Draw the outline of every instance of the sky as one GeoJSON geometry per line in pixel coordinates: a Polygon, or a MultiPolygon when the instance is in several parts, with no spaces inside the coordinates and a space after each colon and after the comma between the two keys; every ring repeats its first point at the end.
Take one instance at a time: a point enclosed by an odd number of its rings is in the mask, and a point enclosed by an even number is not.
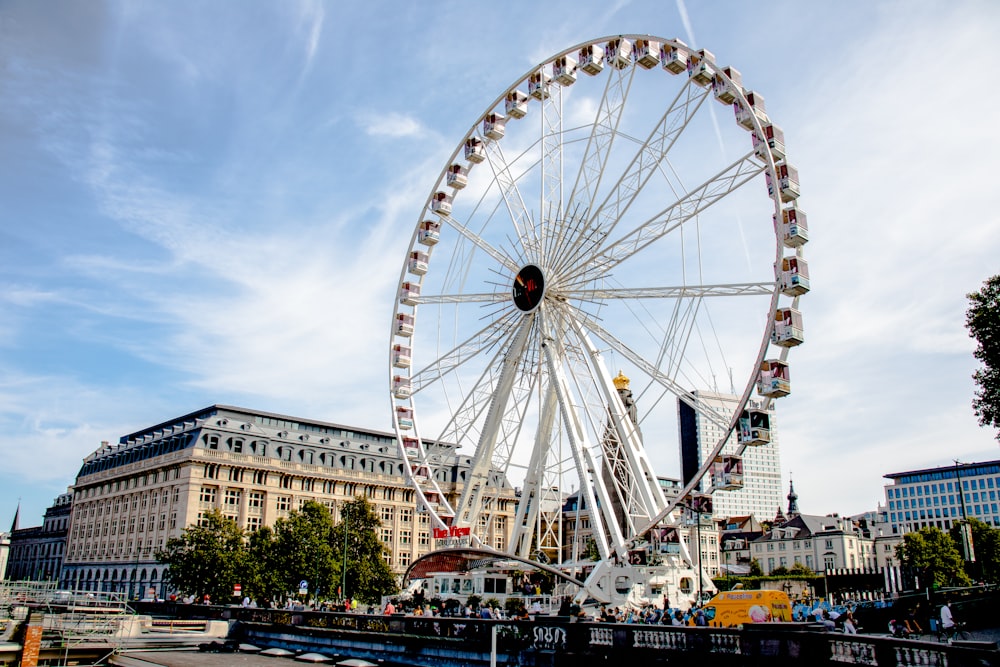
{"type": "Polygon", "coordinates": [[[998,87],[991,84],[1000,68],[1000,5],[992,1],[760,2],[705,1],[401,2],[94,2],[2,0],[0,10],[0,526],[6,527],[20,501],[22,526],[39,524],[45,507],[72,483],[83,458],[105,441],[215,403],[384,430],[391,426],[385,391],[388,331],[402,259],[427,194],[460,138],[491,101],[530,68],[575,43],[618,33],[648,33],[708,49],[763,95],[800,172],[811,240],[806,249],[814,289],[801,301],[808,341],[794,351],[794,388],[779,409],[783,484],[793,478],[802,512],[855,514],[884,502],[884,473],[1000,458],[994,431],[979,427],[972,411],[975,342],[963,327],[968,294],[1000,269],[998,87]]]}

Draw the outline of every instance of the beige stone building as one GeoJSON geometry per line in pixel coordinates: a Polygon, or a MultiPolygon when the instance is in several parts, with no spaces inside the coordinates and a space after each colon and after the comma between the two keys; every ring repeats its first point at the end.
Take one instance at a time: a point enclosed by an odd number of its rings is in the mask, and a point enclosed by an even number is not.
{"type": "MultiPolygon", "coordinates": [[[[60,585],[69,588],[120,591],[130,596],[163,596],[165,566],[156,561],[154,554],[187,526],[201,522],[210,510],[218,509],[248,531],[270,524],[312,499],[326,506],[337,521],[341,505],[362,494],[371,502],[382,521],[381,538],[391,552],[386,561],[400,575],[414,559],[432,550],[434,543],[429,517],[416,507],[414,493],[403,477],[403,466],[393,434],[227,406],[215,405],[122,437],[117,444],[105,443],[85,459],[74,484],[72,513],[60,585]]],[[[486,522],[484,540],[497,548],[509,544],[509,530],[513,524],[514,490],[504,483],[508,498],[486,522]]],[[[441,459],[454,461],[437,469],[438,480],[445,494],[455,494],[468,461],[447,445],[427,443],[441,459]]]]}

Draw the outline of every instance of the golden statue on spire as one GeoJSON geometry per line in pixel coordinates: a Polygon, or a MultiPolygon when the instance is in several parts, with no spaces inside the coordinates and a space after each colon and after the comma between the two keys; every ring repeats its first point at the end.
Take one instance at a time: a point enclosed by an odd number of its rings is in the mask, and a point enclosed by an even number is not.
{"type": "Polygon", "coordinates": [[[624,375],[620,369],[618,374],[613,380],[616,389],[620,390],[629,388],[630,383],[630,379],[624,375]]]}

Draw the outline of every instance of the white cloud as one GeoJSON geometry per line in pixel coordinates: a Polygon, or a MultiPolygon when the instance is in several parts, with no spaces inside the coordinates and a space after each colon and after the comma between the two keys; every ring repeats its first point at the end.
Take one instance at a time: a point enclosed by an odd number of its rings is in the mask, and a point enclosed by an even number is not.
{"type": "Polygon", "coordinates": [[[372,112],[358,116],[357,122],[369,136],[396,138],[419,136],[424,130],[419,122],[413,117],[394,112],[382,114],[372,112]]]}

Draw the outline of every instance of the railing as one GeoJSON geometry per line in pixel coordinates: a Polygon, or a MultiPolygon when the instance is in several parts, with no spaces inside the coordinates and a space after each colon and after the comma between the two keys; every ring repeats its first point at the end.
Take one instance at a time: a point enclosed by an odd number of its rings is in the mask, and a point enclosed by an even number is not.
{"type": "Polygon", "coordinates": [[[625,663],[648,664],[676,661],[678,654],[703,657],[702,667],[718,664],[754,664],[761,662],[809,667],[819,664],[841,665],[850,664],[890,667],[917,665],[952,667],[963,665],[1000,665],[1000,652],[980,646],[963,646],[871,636],[821,632],[809,624],[776,623],[747,626],[744,630],[734,629],[576,622],[566,617],[539,616],[533,621],[514,621],[396,615],[390,616],[346,613],[167,604],[140,606],[140,613],[155,613],[186,618],[211,618],[241,621],[236,625],[261,645],[272,634],[279,643],[292,635],[299,644],[320,647],[345,640],[344,632],[354,637],[352,643],[365,640],[386,646],[419,639],[420,644],[489,654],[495,627],[498,651],[512,655],[525,651],[553,651],[565,655],[615,658],[625,663]]]}

